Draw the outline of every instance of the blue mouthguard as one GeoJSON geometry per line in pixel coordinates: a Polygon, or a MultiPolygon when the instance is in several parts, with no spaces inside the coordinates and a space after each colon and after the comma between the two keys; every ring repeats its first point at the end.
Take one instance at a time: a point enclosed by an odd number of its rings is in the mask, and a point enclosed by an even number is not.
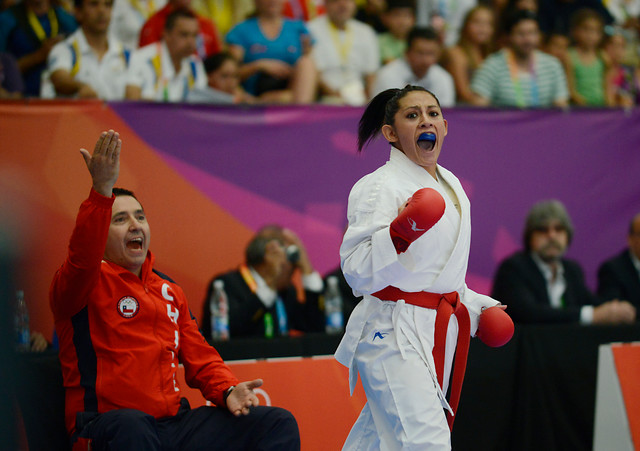
{"type": "Polygon", "coordinates": [[[420,134],[418,141],[426,141],[435,142],[436,140],[435,134],[433,133],[427,132],[420,134]]]}

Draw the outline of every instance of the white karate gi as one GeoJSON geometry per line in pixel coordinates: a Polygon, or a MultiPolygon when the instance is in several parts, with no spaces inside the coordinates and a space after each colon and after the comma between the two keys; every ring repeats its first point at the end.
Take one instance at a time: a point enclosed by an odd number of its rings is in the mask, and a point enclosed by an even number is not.
{"type": "Polygon", "coordinates": [[[447,293],[457,291],[470,314],[471,334],[475,335],[481,309],[499,304],[490,297],[476,293],[466,287],[465,281],[470,243],[470,204],[459,181],[450,171],[437,166],[438,182],[423,168],[412,162],[398,149],[392,148],[389,162],[356,183],[349,196],[348,213],[349,225],[340,248],[342,271],[355,294],[364,296],[351,315],[343,338],[335,354],[337,360],[350,369],[350,386],[352,392],[359,372],[368,401],[345,443],[344,450],[433,450],[450,449],[450,434],[443,408],[451,410],[445,398],[457,337],[457,320],[453,315],[449,322],[445,358],[444,391],[438,385],[432,353],[434,341],[436,310],[417,307],[403,302],[383,301],[370,295],[390,285],[407,292],[447,293]],[[398,216],[398,209],[417,189],[432,187],[442,195],[446,203],[445,214],[431,229],[411,244],[406,252],[398,255],[390,237],[389,225],[398,216]],[[459,203],[460,214],[455,204],[459,203]]]}

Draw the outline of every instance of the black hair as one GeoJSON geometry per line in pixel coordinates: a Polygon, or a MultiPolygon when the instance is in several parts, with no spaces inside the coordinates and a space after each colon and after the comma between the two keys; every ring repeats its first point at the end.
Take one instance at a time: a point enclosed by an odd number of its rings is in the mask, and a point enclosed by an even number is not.
{"type": "Polygon", "coordinates": [[[236,61],[234,57],[227,51],[222,51],[217,53],[210,56],[203,60],[203,64],[206,72],[208,74],[217,70],[228,60],[236,61]]]}
{"type": "Polygon", "coordinates": [[[415,0],[386,0],[386,12],[390,11],[394,9],[399,9],[410,8],[415,15],[416,4],[415,0]]]}
{"type": "Polygon", "coordinates": [[[264,236],[256,235],[249,243],[245,251],[245,259],[247,266],[254,267],[262,263],[263,263],[265,255],[267,243],[273,239],[264,236]]]}
{"type": "Polygon", "coordinates": [[[406,41],[407,45],[407,49],[409,49],[414,41],[418,39],[423,39],[437,42],[439,45],[441,42],[437,32],[431,27],[414,26],[410,31],[407,36],[406,41]]]}
{"type": "Polygon", "coordinates": [[[124,188],[114,187],[113,186],[112,191],[113,195],[116,197],[124,196],[128,196],[132,197],[138,201],[142,207],[141,203],[132,191],[124,188]]]}
{"type": "Polygon", "coordinates": [[[184,18],[197,19],[196,15],[191,11],[185,8],[178,8],[170,13],[167,17],[164,27],[164,31],[171,31],[173,28],[176,22],[179,18],[184,18]]]}
{"type": "Polygon", "coordinates": [[[521,21],[528,20],[532,20],[539,24],[538,19],[536,12],[529,10],[523,9],[525,10],[517,10],[508,15],[506,19],[505,26],[505,30],[506,34],[510,34],[515,26],[519,24],[521,21]]]}
{"type": "Polygon", "coordinates": [[[433,93],[422,86],[410,85],[406,85],[403,89],[395,88],[388,89],[377,94],[368,104],[359,122],[358,131],[358,151],[361,152],[364,146],[374,138],[380,132],[382,125],[394,125],[394,117],[399,108],[399,101],[410,92],[415,91],[422,91],[427,93],[434,97],[439,107],[440,107],[439,101],[433,93]]]}
{"type": "MultiPolygon", "coordinates": [[[[80,9],[83,7],[84,3],[85,0],[74,0],[74,6],[76,9],[80,9]]],[[[113,6],[113,0],[111,1],[111,5],[113,6]]],[[[2,10],[0,7],[0,11],[2,10]]]]}

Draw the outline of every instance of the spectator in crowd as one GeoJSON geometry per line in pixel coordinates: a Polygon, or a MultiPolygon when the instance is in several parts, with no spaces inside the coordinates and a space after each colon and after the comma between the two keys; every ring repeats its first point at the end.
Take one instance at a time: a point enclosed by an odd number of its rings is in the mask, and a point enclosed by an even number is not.
{"type": "Polygon", "coordinates": [[[377,33],[383,33],[387,31],[387,29],[384,23],[383,16],[385,10],[386,2],[385,0],[363,0],[357,2],[354,18],[359,21],[368,25],[377,33]]]}
{"type": "Polygon", "coordinates": [[[214,348],[206,343],[189,309],[186,297],[179,285],[154,268],[154,256],[149,249],[150,229],[143,207],[132,192],[114,187],[119,175],[121,140],[113,130],[100,134],[92,154],[83,148],[81,152],[93,181],[89,196],[81,205],[69,245],[68,256],[53,278],[50,290],[50,304],[58,333],[65,391],[65,421],[75,449],[125,450],[231,449],[300,450],[300,440],[297,425],[289,412],[275,407],[260,407],[253,389],[263,384],[261,379],[239,382],[214,348]],[[182,394],[176,375],[179,363],[183,365],[186,382],[216,406],[203,406],[192,410],[182,394]]]}
{"type": "Polygon", "coordinates": [[[214,1],[208,0],[191,0],[191,6],[197,13],[213,22],[218,32],[219,36],[224,37],[233,26],[247,18],[254,10],[254,4],[253,0],[218,0],[214,1]]]}
{"type": "Polygon", "coordinates": [[[606,97],[611,100],[611,105],[619,107],[629,108],[640,103],[640,70],[637,65],[629,64],[625,61],[626,57],[628,43],[625,31],[617,28],[611,27],[610,32],[605,34],[602,48],[604,56],[607,62],[607,69],[605,89],[606,89],[606,97]]]}
{"type": "Polygon", "coordinates": [[[292,231],[276,226],[267,226],[257,232],[247,246],[245,253],[245,262],[236,270],[215,276],[210,283],[203,307],[202,331],[206,337],[210,337],[212,331],[210,301],[212,297],[214,281],[222,279],[229,303],[229,326],[231,338],[252,336],[257,337],[287,336],[292,334],[324,330],[324,315],[318,305],[319,297],[323,290],[323,282],[321,276],[313,268],[302,241],[292,231]],[[296,285],[295,278],[296,269],[301,272],[301,285],[296,285]]]}
{"type": "Polygon", "coordinates": [[[244,91],[240,85],[239,62],[228,52],[224,51],[206,58],[203,62],[205,70],[207,74],[207,86],[202,89],[194,89],[189,92],[187,99],[190,102],[213,103],[221,103],[225,104],[236,103],[254,103],[256,99],[244,91]]]}
{"type": "Polygon", "coordinates": [[[97,98],[107,100],[123,100],[125,95],[126,75],[130,53],[122,44],[108,37],[108,29],[113,5],[112,0],[76,0],[76,16],[80,23],[81,27],[64,41],[55,45],[49,55],[47,69],[42,86],[42,98],[60,97],[97,98]]]}
{"type": "Polygon", "coordinates": [[[317,73],[310,55],[312,43],[309,31],[303,21],[287,19],[283,15],[284,0],[255,0],[256,15],[238,24],[227,34],[226,39],[230,52],[241,63],[240,74],[244,89],[250,94],[260,98],[266,102],[293,103],[307,104],[313,102],[316,95],[317,73]]]}
{"type": "Polygon", "coordinates": [[[552,32],[552,33],[545,35],[542,50],[552,56],[556,57],[565,67],[568,57],[568,51],[570,43],[569,37],[567,35],[557,32],[552,32]]]}
{"type": "Polygon", "coordinates": [[[595,10],[602,18],[605,24],[613,24],[613,18],[604,5],[603,0],[538,0],[538,13],[540,29],[544,35],[553,31],[565,34],[569,36],[571,20],[572,16],[579,10],[585,8],[589,8],[595,10]]]}
{"type": "Polygon", "coordinates": [[[190,10],[178,9],[168,15],[165,25],[165,30],[162,41],[150,44],[137,50],[132,54],[129,69],[127,75],[126,98],[132,100],[145,99],[149,100],[177,102],[186,100],[190,90],[207,87],[207,79],[202,62],[194,53],[198,32],[198,21],[195,15],[190,10]]]}
{"type": "Polygon", "coordinates": [[[112,17],[109,30],[110,37],[115,40],[120,42],[128,48],[133,50],[138,48],[140,40],[140,33],[143,26],[150,17],[166,5],[167,0],[114,0],[112,13],[112,17]]]}
{"type": "Polygon", "coordinates": [[[407,49],[404,58],[390,62],[378,71],[373,92],[378,93],[390,88],[401,88],[409,84],[423,87],[436,95],[442,107],[454,106],[455,102],[455,88],[453,77],[437,63],[442,51],[442,46],[435,31],[431,28],[415,27],[409,34],[407,42],[407,49]]]}
{"type": "Polygon", "coordinates": [[[632,219],[629,226],[627,240],[628,248],[617,255],[602,263],[598,271],[598,295],[604,299],[624,299],[633,304],[637,311],[640,307],[640,214],[636,214],[632,219]]]}
{"type": "Polygon", "coordinates": [[[480,5],[470,10],[466,15],[461,29],[460,38],[456,45],[445,50],[443,61],[444,68],[452,75],[455,84],[457,103],[471,104],[474,98],[471,88],[471,80],[473,75],[492,51],[494,46],[494,13],[488,6],[480,5]]]}
{"type": "Polygon", "coordinates": [[[492,297],[509,306],[509,312],[514,322],[527,323],[555,323],[608,324],[631,323],[635,321],[636,309],[627,301],[615,299],[596,306],[597,300],[585,284],[583,272],[578,262],[563,257],[573,237],[573,227],[569,216],[563,204],[555,199],[536,203],[528,213],[524,230],[524,251],[518,252],[506,259],[500,264],[494,279],[492,297]]]}
{"type": "Polygon", "coordinates": [[[571,36],[574,44],[569,47],[565,68],[570,94],[570,99],[572,104],[583,106],[604,106],[612,103],[605,96],[606,73],[607,69],[605,61],[600,50],[600,46],[603,36],[603,29],[604,25],[601,17],[596,11],[589,9],[580,9],[572,16],[571,27],[571,36]]]}
{"type": "Polygon", "coordinates": [[[284,5],[283,14],[288,18],[301,20],[307,22],[325,13],[324,4],[324,0],[287,0],[284,5]]]}
{"type": "Polygon", "coordinates": [[[406,50],[408,34],[415,24],[415,0],[390,0],[386,2],[386,9],[383,15],[383,19],[388,31],[382,33],[378,35],[378,40],[380,51],[381,62],[383,65],[393,60],[403,57],[406,50]]]}
{"type": "Polygon", "coordinates": [[[508,0],[504,6],[496,14],[497,22],[495,40],[497,49],[508,46],[508,35],[507,28],[512,18],[517,11],[528,10],[537,13],[538,9],[538,0],[508,0]]]}
{"type": "Polygon", "coordinates": [[[11,54],[0,52],[0,99],[14,99],[22,97],[24,90],[24,83],[15,58],[11,54]]]}
{"type": "Polygon", "coordinates": [[[565,73],[561,64],[555,57],[537,50],[540,40],[540,35],[536,14],[526,10],[521,10],[514,13],[508,23],[507,29],[509,38],[509,45],[488,57],[472,78],[471,88],[476,95],[472,104],[483,106],[491,105],[502,107],[565,107],[568,103],[568,89],[565,73]]]}
{"type": "Polygon", "coordinates": [[[313,57],[319,72],[319,90],[322,101],[352,105],[363,105],[371,95],[376,71],[380,66],[380,58],[376,32],[368,25],[353,18],[357,7],[354,0],[326,0],[326,15],[315,19],[309,24],[309,28],[315,41],[313,52],[313,57]]]}
{"type": "Polygon", "coordinates": [[[417,0],[417,24],[421,26],[430,26],[434,28],[440,37],[442,44],[447,47],[453,46],[458,42],[463,21],[468,11],[478,4],[478,0],[417,0]]]}
{"type": "Polygon", "coordinates": [[[628,30],[637,30],[640,24],[640,0],[607,0],[604,4],[608,12],[613,18],[613,24],[628,30]]]}
{"type": "Polygon", "coordinates": [[[0,52],[7,52],[13,55],[16,59],[25,84],[25,95],[36,97],[40,96],[41,76],[46,67],[47,58],[54,45],[63,40],[65,36],[77,29],[77,21],[61,7],[53,5],[50,0],[25,0],[12,6],[0,14],[0,52]]]}
{"type": "Polygon", "coordinates": [[[177,9],[188,9],[196,17],[198,24],[198,32],[196,42],[196,53],[202,59],[218,52],[222,49],[221,41],[216,27],[212,21],[195,13],[190,7],[191,0],[169,0],[165,7],[161,9],[151,16],[143,26],[140,33],[139,47],[143,47],[161,40],[163,36],[165,28],[165,23],[171,13],[177,9]]]}

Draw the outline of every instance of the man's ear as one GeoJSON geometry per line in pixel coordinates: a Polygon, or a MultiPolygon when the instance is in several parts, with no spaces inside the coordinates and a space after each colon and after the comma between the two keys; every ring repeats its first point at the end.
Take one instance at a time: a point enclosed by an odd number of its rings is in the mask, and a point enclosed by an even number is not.
{"type": "Polygon", "coordinates": [[[386,124],[381,128],[381,132],[384,137],[388,142],[393,143],[398,141],[398,137],[394,129],[391,125],[387,124],[386,124]]]}

